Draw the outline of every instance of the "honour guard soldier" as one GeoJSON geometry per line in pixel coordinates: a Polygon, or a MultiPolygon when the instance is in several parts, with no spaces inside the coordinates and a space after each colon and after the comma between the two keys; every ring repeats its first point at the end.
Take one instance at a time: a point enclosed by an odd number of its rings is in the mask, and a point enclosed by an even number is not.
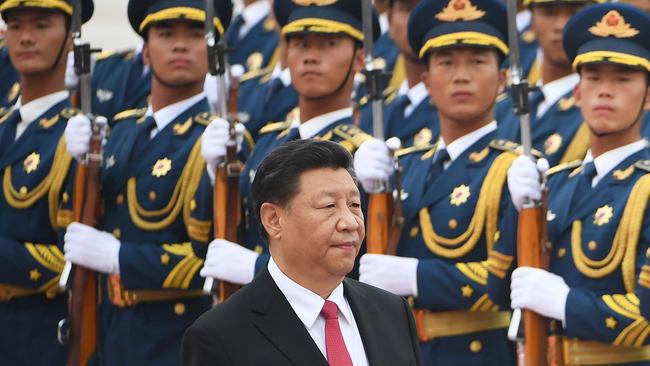
{"type": "Polygon", "coordinates": [[[228,62],[233,65],[238,64],[243,66],[246,71],[258,71],[268,66],[274,66],[276,55],[276,49],[278,42],[278,35],[276,31],[276,23],[271,12],[271,0],[243,0],[244,7],[241,13],[236,16],[227,30],[226,37],[227,44],[234,50],[228,55],[228,62]]]}
{"type": "MultiPolygon", "coordinates": [[[[403,170],[403,189],[399,194],[404,215],[404,226],[398,243],[396,255],[366,254],[360,260],[360,280],[400,295],[412,297],[424,362],[428,365],[515,365],[514,351],[506,336],[510,313],[499,308],[486,297],[487,272],[485,262],[497,232],[497,225],[503,209],[501,197],[508,197],[505,182],[507,169],[515,158],[515,144],[497,140],[497,124],[494,120],[494,105],[506,82],[506,71],[500,67],[508,53],[506,11],[500,0],[423,0],[413,11],[409,19],[408,36],[412,48],[428,66],[423,76],[432,102],[437,106],[440,124],[440,140],[433,145],[409,148],[398,152],[403,170]]],[[[369,190],[377,180],[387,180],[393,171],[388,151],[381,141],[373,140],[362,145],[355,157],[355,169],[362,184],[369,190]]]]}
{"type": "MultiPolygon", "coordinates": [[[[384,115],[384,133],[386,137],[398,137],[401,141],[403,146],[422,145],[429,145],[438,136],[439,130],[438,125],[437,112],[430,100],[424,83],[421,77],[422,73],[426,71],[426,65],[412,50],[408,40],[407,23],[412,10],[421,0],[389,0],[388,17],[391,37],[395,42],[400,51],[400,56],[403,60],[406,72],[406,78],[396,92],[391,95],[385,106],[384,115]]],[[[360,128],[367,132],[372,134],[372,116],[370,104],[367,104],[368,108],[363,108],[360,128]]]]}
{"type": "Polygon", "coordinates": [[[20,89],[19,75],[14,68],[11,63],[9,52],[6,46],[4,39],[0,39],[0,108],[4,108],[15,104],[16,98],[18,97],[20,89]]]}
{"type": "MultiPolygon", "coordinates": [[[[351,124],[352,112],[350,101],[354,75],[363,68],[363,40],[361,2],[357,0],[274,0],[274,13],[287,43],[287,59],[292,81],[299,96],[299,108],[289,116],[287,121],[266,124],[259,132],[257,143],[241,174],[240,185],[244,215],[241,226],[240,245],[223,240],[214,240],[208,249],[206,261],[201,275],[241,284],[249,283],[257,271],[266,266],[269,258],[267,245],[253,216],[254,208],[250,188],[258,165],[275,148],[293,139],[322,139],[338,142],[352,152],[364,141],[371,138],[351,124]]],[[[203,153],[210,172],[224,156],[228,125],[224,120],[213,122],[206,130],[203,139],[203,153]]],[[[373,15],[373,35],[375,39],[380,35],[377,17],[373,15]]],[[[209,198],[196,199],[201,202],[212,202],[209,198]]],[[[204,216],[201,220],[211,220],[204,216]]]]}
{"type": "MultiPolygon", "coordinates": [[[[152,73],[151,104],[147,108],[122,112],[114,118],[114,125],[103,152],[102,178],[104,214],[99,227],[95,228],[78,223],[70,223],[65,238],[65,259],[101,273],[102,299],[99,317],[99,358],[102,365],[175,365],[179,363],[180,343],[183,332],[199,315],[209,308],[211,302],[200,290],[202,282],[197,273],[203,262],[194,253],[188,232],[192,199],[205,165],[200,155],[200,137],[211,118],[208,102],[203,91],[208,59],[204,28],[205,14],[203,0],[130,0],[128,7],[129,19],[134,30],[144,39],[143,56],[152,73]]],[[[76,117],[66,128],[67,149],[73,157],[81,157],[89,149],[90,123],[86,117],[76,117]]],[[[222,37],[231,17],[231,1],[214,0],[216,15],[213,22],[222,37]]]]}
{"type": "MultiPolygon", "coordinates": [[[[61,191],[71,164],[71,158],[66,152],[63,135],[67,120],[78,112],[71,109],[64,83],[67,52],[72,49],[70,26],[73,9],[72,1],[54,0],[29,1],[5,0],[0,2],[0,12],[8,27],[6,35],[6,48],[12,64],[20,77],[21,93],[15,104],[0,114],[0,168],[3,172],[3,188],[0,197],[0,243],[2,263],[0,273],[0,363],[8,365],[42,365],[65,364],[65,348],[58,343],[56,337],[57,323],[66,316],[66,298],[59,289],[58,280],[64,265],[62,246],[58,233],[63,228],[59,226],[59,202],[68,199],[61,191]]],[[[93,12],[93,3],[89,0],[83,2],[83,22],[89,20],[93,12]]]]}
{"type": "MultiPolygon", "coordinates": [[[[588,128],[575,102],[572,94],[579,77],[573,71],[562,46],[562,31],[570,16],[592,1],[588,0],[526,0],[532,12],[531,27],[536,35],[539,45],[536,62],[528,76],[529,84],[539,86],[529,95],[533,146],[537,150],[543,153],[551,166],[582,158],[588,149],[588,128]]],[[[510,94],[497,104],[496,116],[503,138],[513,141],[520,141],[519,119],[512,113],[512,99],[510,94]]],[[[522,58],[526,55],[522,52],[522,58]]]]}
{"type": "MultiPolygon", "coordinates": [[[[640,279],[642,287],[647,277],[642,269],[650,243],[650,212],[648,206],[650,195],[650,150],[640,134],[642,112],[650,106],[650,16],[629,5],[619,4],[600,4],[584,9],[569,20],[564,33],[564,46],[567,54],[580,76],[574,95],[590,130],[590,149],[583,160],[557,166],[546,173],[548,181],[547,237],[552,247],[549,270],[527,267],[516,268],[512,274],[510,284],[507,276],[513,267],[515,235],[501,235],[488,262],[490,295],[495,301],[506,302],[509,287],[512,307],[530,310],[554,320],[567,337],[563,340],[565,364],[607,364],[650,365],[650,325],[640,314],[637,287],[640,279]]],[[[514,207],[521,210],[525,197],[541,199],[540,173],[531,159],[520,156],[508,173],[508,185],[514,207]]]]}

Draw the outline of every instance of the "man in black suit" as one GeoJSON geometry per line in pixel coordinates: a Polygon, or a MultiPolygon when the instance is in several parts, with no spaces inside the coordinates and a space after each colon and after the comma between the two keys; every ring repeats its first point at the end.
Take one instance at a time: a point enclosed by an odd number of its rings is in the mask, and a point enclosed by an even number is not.
{"type": "Polygon", "coordinates": [[[365,234],[364,222],[350,154],[337,143],[315,140],[296,140],[275,150],[264,160],[257,171],[252,188],[256,212],[270,247],[271,257],[268,266],[251,283],[240,290],[225,302],[204,314],[187,331],[183,340],[182,364],[186,366],[209,365],[290,365],[310,366],[321,365],[341,366],[362,365],[421,365],[415,325],[409,306],[403,298],[345,277],[352,268],[365,234]]]}

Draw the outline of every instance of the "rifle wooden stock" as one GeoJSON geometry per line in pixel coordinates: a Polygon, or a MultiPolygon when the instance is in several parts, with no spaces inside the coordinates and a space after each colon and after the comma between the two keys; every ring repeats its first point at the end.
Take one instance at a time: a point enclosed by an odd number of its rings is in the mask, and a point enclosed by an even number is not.
{"type": "MultiPolygon", "coordinates": [[[[545,254],[545,211],[544,207],[522,208],[519,214],[517,246],[518,260],[518,265],[539,268],[547,268],[548,264],[548,259],[545,254]]],[[[524,339],[525,365],[547,365],[547,353],[549,326],[549,320],[540,315],[530,310],[522,309],[522,315],[524,331],[524,339]]]]}
{"type": "MultiPolygon", "coordinates": [[[[215,238],[220,239],[224,239],[233,242],[238,242],[238,227],[241,214],[239,179],[242,167],[237,158],[237,146],[235,144],[227,146],[226,161],[218,166],[216,172],[214,192],[213,198],[214,216],[214,226],[215,238]]],[[[237,105],[238,101],[237,97],[239,89],[239,77],[232,77],[228,98],[228,109],[230,117],[230,135],[232,140],[236,142],[236,136],[234,127],[237,122],[237,105]]],[[[213,284],[212,293],[218,293],[218,302],[223,302],[241,287],[238,285],[223,281],[219,281],[213,284]]]]}
{"type": "Polygon", "coordinates": [[[368,230],[366,238],[367,253],[378,254],[387,254],[388,243],[389,243],[393,202],[392,192],[371,193],[369,198],[368,213],[368,230]]]}
{"type": "MultiPolygon", "coordinates": [[[[93,271],[80,266],[72,266],[72,280],[69,292],[69,322],[70,326],[68,344],[67,366],[78,366],[87,365],[90,359],[97,349],[97,323],[98,277],[97,273],[93,271]]],[[[73,207],[75,220],[90,226],[95,226],[101,210],[101,160],[90,158],[87,165],[79,164],[76,171],[73,207]]],[[[102,147],[102,135],[93,134],[90,146],[90,156],[100,156],[102,147]]]]}

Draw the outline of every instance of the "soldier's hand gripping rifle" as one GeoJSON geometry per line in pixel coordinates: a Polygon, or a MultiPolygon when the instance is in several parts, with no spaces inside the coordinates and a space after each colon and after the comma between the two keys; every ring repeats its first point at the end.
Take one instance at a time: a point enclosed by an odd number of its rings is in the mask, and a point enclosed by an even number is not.
{"type": "MultiPolygon", "coordinates": [[[[397,192],[397,199],[393,195],[393,191],[390,186],[390,182],[377,182],[377,186],[370,193],[368,211],[368,228],[366,240],[368,253],[381,254],[395,254],[400,231],[403,225],[403,219],[399,195],[401,176],[401,169],[396,161],[395,166],[397,192]]],[[[368,99],[371,104],[372,116],[373,136],[384,142],[383,105],[383,91],[382,87],[385,76],[385,70],[373,59],[373,5],[372,0],[362,0],[362,22],[364,37],[363,43],[364,47],[365,81],[368,93],[368,99]]],[[[400,146],[391,145],[391,153],[400,146]]]]}
{"type": "MultiPolygon", "coordinates": [[[[77,0],[74,4],[71,28],[74,45],[75,72],[79,77],[78,90],[82,113],[90,119],[92,131],[89,151],[77,167],[74,184],[73,212],[75,221],[95,227],[101,214],[101,182],[102,142],[107,124],[106,118],[93,116],[91,112],[91,54],[100,50],[91,49],[89,43],[83,43],[81,37],[82,0],[77,0]]],[[[87,365],[92,355],[96,352],[97,340],[98,274],[92,270],[66,262],[59,284],[69,290],[69,309],[68,318],[59,322],[58,337],[60,342],[68,345],[66,366],[76,366],[87,365]]]]}
{"type": "MultiPolygon", "coordinates": [[[[218,43],[214,21],[215,10],[214,5],[214,0],[205,0],[206,19],[205,24],[206,37],[208,44],[209,73],[217,77],[217,93],[218,101],[217,112],[219,117],[229,119],[229,139],[226,146],[226,160],[218,165],[216,170],[213,200],[213,225],[216,239],[223,239],[233,242],[238,242],[237,235],[241,209],[240,203],[239,180],[242,167],[237,157],[237,139],[235,127],[237,123],[237,106],[238,78],[233,79],[228,93],[226,85],[226,74],[227,70],[226,57],[228,50],[224,36],[220,37],[218,43]]],[[[203,290],[215,295],[215,302],[222,302],[235,292],[240,286],[223,281],[215,282],[213,278],[207,278],[204,284],[203,290]]]]}
{"type": "MultiPolygon", "coordinates": [[[[520,210],[518,219],[517,250],[518,266],[525,266],[539,268],[548,268],[548,253],[546,237],[546,193],[541,201],[536,201],[529,199],[520,210]]],[[[507,0],[508,32],[510,55],[510,70],[511,92],[514,114],[519,117],[521,129],[521,143],[524,155],[528,156],[532,159],[532,148],[531,125],[529,112],[528,83],[522,76],[517,27],[516,28],[517,0],[507,0]]],[[[515,309],[509,333],[510,338],[517,341],[518,365],[546,365],[547,347],[549,324],[547,319],[532,311],[515,309]],[[523,320],[523,335],[519,330],[523,320]]],[[[541,184],[545,185],[544,177],[541,184]]]]}

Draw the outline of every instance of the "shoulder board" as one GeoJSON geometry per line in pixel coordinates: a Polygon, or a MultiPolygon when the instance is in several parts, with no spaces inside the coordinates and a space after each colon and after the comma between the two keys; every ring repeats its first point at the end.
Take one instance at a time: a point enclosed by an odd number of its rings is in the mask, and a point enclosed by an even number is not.
{"type": "Polygon", "coordinates": [[[421,152],[436,148],[436,144],[428,144],[424,145],[417,145],[397,150],[395,154],[396,157],[400,158],[413,153],[421,152]]]}
{"type": "Polygon", "coordinates": [[[496,103],[498,103],[506,99],[508,99],[507,98],[509,94],[507,92],[503,92],[497,96],[495,104],[496,103]]]}
{"type": "Polygon", "coordinates": [[[134,57],[135,55],[135,51],[133,50],[124,50],[120,51],[103,51],[96,55],[95,58],[96,61],[100,61],[115,57],[125,59],[123,60],[128,60],[134,57]]]}
{"type": "Polygon", "coordinates": [[[240,82],[243,82],[251,80],[265,76],[272,73],[273,69],[271,69],[267,67],[268,68],[263,68],[246,72],[240,78],[240,82]]]}
{"type": "Polygon", "coordinates": [[[399,91],[397,88],[393,88],[389,87],[385,89],[383,93],[385,99],[385,103],[389,103],[393,101],[397,96],[399,91]]]}
{"type": "Polygon", "coordinates": [[[78,114],[82,112],[78,109],[74,108],[64,108],[60,113],[61,116],[66,119],[69,119],[78,114]]]}
{"type": "Polygon", "coordinates": [[[524,42],[529,44],[534,42],[535,40],[536,42],[536,36],[533,30],[529,29],[528,29],[521,34],[521,38],[524,42]]]}
{"type": "Polygon", "coordinates": [[[198,123],[199,124],[206,126],[214,119],[218,117],[217,115],[214,115],[208,112],[203,112],[198,114],[194,117],[194,121],[198,123]]]}
{"type": "Polygon", "coordinates": [[[131,109],[120,112],[113,116],[113,120],[114,122],[136,117],[137,118],[143,117],[146,114],[147,108],[140,108],[138,109],[131,109]]]}
{"type": "Polygon", "coordinates": [[[645,159],[639,161],[634,164],[635,167],[645,171],[646,172],[650,172],[650,160],[645,159]]]}
{"type": "Polygon", "coordinates": [[[573,161],[560,164],[559,164],[549,169],[546,174],[548,176],[552,175],[565,170],[574,169],[582,165],[582,160],[575,160],[573,161]]]}
{"type": "Polygon", "coordinates": [[[10,108],[0,107],[0,117],[2,117],[6,115],[10,110],[10,108]]]}
{"type": "MultiPolygon", "coordinates": [[[[490,142],[489,146],[496,150],[507,152],[511,152],[517,154],[522,154],[522,149],[520,145],[514,142],[508,140],[502,139],[495,139],[490,142]]],[[[543,154],[537,150],[533,149],[531,150],[532,155],[538,158],[542,158],[543,154]]]]}
{"type": "Polygon", "coordinates": [[[349,124],[344,124],[342,125],[336,126],[332,132],[336,135],[350,142],[357,148],[364,142],[373,138],[371,136],[359,128],[353,125],[349,124]]]}
{"type": "Polygon", "coordinates": [[[271,122],[273,123],[269,123],[264,126],[259,130],[259,134],[263,134],[280,131],[284,130],[290,127],[291,126],[291,122],[271,122]]]}

